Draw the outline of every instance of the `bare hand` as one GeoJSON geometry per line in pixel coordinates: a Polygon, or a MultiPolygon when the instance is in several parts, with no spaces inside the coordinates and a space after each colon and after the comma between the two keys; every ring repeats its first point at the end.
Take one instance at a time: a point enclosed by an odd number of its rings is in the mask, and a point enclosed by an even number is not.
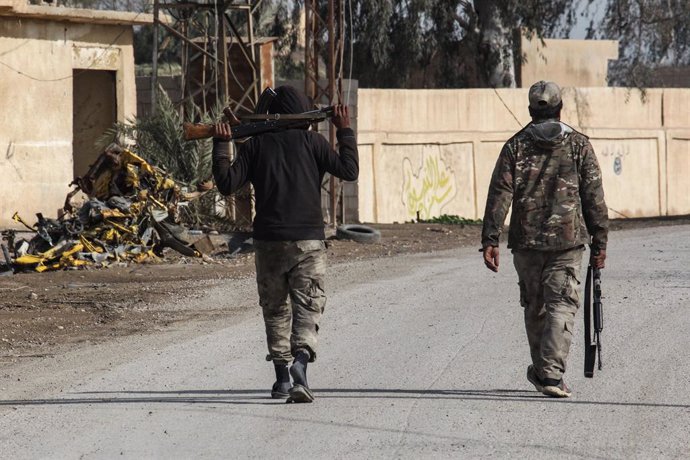
{"type": "Polygon", "coordinates": [[[214,138],[226,140],[230,140],[232,137],[231,126],[226,123],[218,123],[214,125],[215,134],[214,132],[214,138]]]}
{"type": "Polygon", "coordinates": [[[592,251],[592,254],[590,258],[590,264],[593,268],[600,269],[605,268],[606,250],[601,250],[601,248],[598,252],[592,251]]]}
{"type": "Polygon", "coordinates": [[[492,246],[488,246],[484,248],[483,254],[484,262],[487,268],[494,272],[498,272],[499,264],[499,248],[492,246]]]}
{"type": "Polygon", "coordinates": [[[340,104],[334,105],[334,114],[331,121],[336,128],[341,129],[350,127],[349,111],[348,106],[340,104]]]}

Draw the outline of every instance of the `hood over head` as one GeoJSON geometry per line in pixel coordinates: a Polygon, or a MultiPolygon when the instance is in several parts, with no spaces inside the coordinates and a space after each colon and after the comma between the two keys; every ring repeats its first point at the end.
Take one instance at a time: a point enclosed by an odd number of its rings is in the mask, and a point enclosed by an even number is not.
{"type": "Polygon", "coordinates": [[[312,105],[304,93],[293,87],[288,85],[284,85],[275,89],[276,96],[272,101],[269,107],[268,112],[272,114],[280,113],[281,114],[298,114],[312,110],[312,105]]]}
{"type": "Polygon", "coordinates": [[[535,142],[538,147],[546,149],[553,150],[564,142],[570,135],[574,131],[571,127],[557,120],[547,120],[528,125],[525,131],[535,142]]]}

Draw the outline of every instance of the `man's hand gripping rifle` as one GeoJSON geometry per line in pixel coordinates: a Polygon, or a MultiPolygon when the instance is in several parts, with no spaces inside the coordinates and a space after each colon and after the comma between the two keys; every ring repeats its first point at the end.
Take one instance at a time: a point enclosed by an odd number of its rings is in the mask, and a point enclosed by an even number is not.
{"type": "MultiPolygon", "coordinates": [[[[271,88],[267,88],[262,94],[257,105],[256,113],[237,118],[230,108],[225,108],[223,112],[231,131],[229,139],[240,139],[269,132],[275,132],[307,125],[323,121],[335,114],[334,105],[322,109],[296,114],[272,114],[266,113],[271,100],[275,97],[275,93],[271,88]]],[[[216,125],[206,124],[184,123],[183,127],[185,140],[191,140],[207,138],[216,136],[216,125]]]]}
{"type": "MultiPolygon", "coordinates": [[[[603,314],[601,298],[601,274],[600,269],[590,264],[588,267],[585,288],[584,318],[585,350],[584,376],[588,378],[592,378],[594,374],[594,365],[598,360],[598,370],[602,370],[601,351],[601,342],[600,335],[603,329],[603,314]],[[592,340],[592,327],[594,330],[594,340],[592,340]]],[[[597,249],[592,249],[594,257],[597,255],[597,249]]]]}

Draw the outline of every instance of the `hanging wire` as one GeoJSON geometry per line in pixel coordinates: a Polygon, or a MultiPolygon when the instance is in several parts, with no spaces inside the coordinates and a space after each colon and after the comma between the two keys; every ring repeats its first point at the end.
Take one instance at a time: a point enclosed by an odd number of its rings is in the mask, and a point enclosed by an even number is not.
{"type": "MultiPolygon", "coordinates": [[[[241,92],[245,92],[246,90],[245,86],[241,83],[234,71],[233,67],[229,61],[225,63],[228,68],[233,79],[240,89],[241,92]]],[[[233,38],[229,45],[230,50],[235,46],[234,40],[233,38]]],[[[236,35],[238,40],[236,46],[242,46],[239,40],[240,37],[236,35]]],[[[228,21],[232,20],[228,16],[228,21]]],[[[250,44],[250,46],[252,45],[254,44],[250,44]]]]}
{"type": "MultiPolygon", "coordinates": [[[[228,64],[228,68],[233,79],[241,90],[242,92],[246,91],[246,89],[244,85],[240,82],[233,69],[233,67],[229,62],[228,64]]],[[[237,45],[240,46],[242,45],[237,45]]]]}
{"type": "Polygon", "coordinates": [[[496,95],[500,101],[507,110],[512,116],[519,126],[522,126],[522,124],[518,118],[509,107],[500,95],[496,88],[497,87],[492,87],[496,95]]]}

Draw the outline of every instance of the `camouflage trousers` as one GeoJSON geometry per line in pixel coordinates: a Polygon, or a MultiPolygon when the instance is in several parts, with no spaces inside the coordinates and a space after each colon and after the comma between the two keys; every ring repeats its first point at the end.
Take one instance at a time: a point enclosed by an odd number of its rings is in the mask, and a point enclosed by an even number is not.
{"type": "Polygon", "coordinates": [[[311,355],[311,361],[315,360],[319,322],[325,307],[324,277],[326,268],[325,242],[318,240],[290,241],[260,241],[254,240],[258,292],[264,320],[269,354],[267,358],[277,364],[290,362],[295,351],[299,349],[307,349],[311,355]]]}
{"type": "Polygon", "coordinates": [[[524,320],[529,343],[532,362],[540,378],[561,379],[566,370],[566,363],[571,344],[575,315],[579,307],[578,281],[583,253],[583,246],[567,250],[557,251],[513,250],[514,265],[518,273],[520,290],[520,301],[524,311],[524,320]]]}

